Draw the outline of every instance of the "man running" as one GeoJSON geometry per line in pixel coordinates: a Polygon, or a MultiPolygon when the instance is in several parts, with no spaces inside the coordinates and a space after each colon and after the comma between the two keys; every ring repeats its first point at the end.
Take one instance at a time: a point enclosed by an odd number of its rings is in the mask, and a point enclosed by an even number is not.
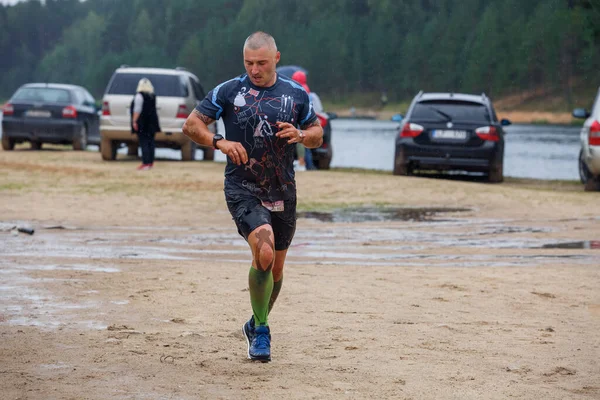
{"type": "Polygon", "coordinates": [[[281,58],[273,36],[259,31],[250,35],[244,43],[243,56],[246,73],[216,86],[189,116],[182,130],[190,139],[203,146],[212,146],[227,156],[224,190],[227,205],[239,232],[247,241],[252,252],[252,265],[249,272],[249,290],[253,315],[242,327],[248,346],[248,357],[253,360],[271,361],[270,343],[271,339],[268,316],[282,287],[284,261],[296,229],[296,190],[293,164],[295,143],[300,143],[309,148],[316,148],[322,145],[323,132],[306,91],[298,83],[276,74],[276,65],[281,58]],[[222,117],[227,137],[211,133],[207,126],[222,117]]]}

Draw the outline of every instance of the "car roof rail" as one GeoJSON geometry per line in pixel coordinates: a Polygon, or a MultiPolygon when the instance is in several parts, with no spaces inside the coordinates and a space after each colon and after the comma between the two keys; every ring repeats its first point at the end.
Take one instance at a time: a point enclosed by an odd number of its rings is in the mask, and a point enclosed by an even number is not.
{"type": "Polygon", "coordinates": [[[423,92],[425,91],[421,90],[417,93],[416,98],[418,98],[423,97],[421,96],[425,93],[423,92]]]}
{"type": "Polygon", "coordinates": [[[179,66],[178,66],[175,68],[176,70],[187,71],[187,68],[179,66]]]}
{"type": "Polygon", "coordinates": [[[483,93],[482,91],[481,95],[482,99],[486,101],[487,101],[489,100],[484,91],[483,93]]]}
{"type": "Polygon", "coordinates": [[[123,64],[119,67],[122,68],[129,68],[130,66],[126,64],[123,64]]]}

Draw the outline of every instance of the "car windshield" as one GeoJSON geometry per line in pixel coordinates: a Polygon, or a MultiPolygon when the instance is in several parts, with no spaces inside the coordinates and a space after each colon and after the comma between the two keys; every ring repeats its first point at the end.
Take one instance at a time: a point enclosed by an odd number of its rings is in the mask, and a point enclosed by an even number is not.
{"type": "Polygon", "coordinates": [[[489,123],[491,119],[488,112],[487,108],[482,104],[463,101],[425,101],[416,104],[412,113],[411,120],[429,120],[442,121],[489,123]]]}
{"type": "Polygon", "coordinates": [[[43,87],[39,88],[35,87],[26,87],[18,90],[13,97],[11,101],[16,102],[32,102],[55,103],[67,103],[71,102],[71,96],[69,91],[64,89],[48,88],[43,87]]]}
{"type": "Polygon", "coordinates": [[[149,79],[152,83],[156,95],[168,97],[188,97],[188,90],[183,77],[178,75],[149,74],[135,73],[119,73],[114,76],[108,89],[106,94],[125,95],[131,95],[135,94],[140,79],[145,78],[149,79]]]}

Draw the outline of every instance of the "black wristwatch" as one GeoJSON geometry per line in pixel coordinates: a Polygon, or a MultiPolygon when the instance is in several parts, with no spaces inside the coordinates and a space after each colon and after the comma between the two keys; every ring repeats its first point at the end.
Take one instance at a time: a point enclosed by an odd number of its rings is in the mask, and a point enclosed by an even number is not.
{"type": "Polygon", "coordinates": [[[214,148],[217,148],[216,144],[218,143],[216,142],[225,138],[223,136],[219,134],[215,134],[213,137],[213,141],[212,144],[214,148]]]}

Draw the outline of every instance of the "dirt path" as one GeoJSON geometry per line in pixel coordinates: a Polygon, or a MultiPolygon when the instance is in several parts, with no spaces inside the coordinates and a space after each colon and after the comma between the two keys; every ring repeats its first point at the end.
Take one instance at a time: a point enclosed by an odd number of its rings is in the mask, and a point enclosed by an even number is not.
{"type": "Polygon", "coordinates": [[[138,174],[134,160],[103,163],[98,153],[48,150],[0,152],[0,370],[3,399],[423,399],[427,398],[494,399],[516,398],[573,399],[600,399],[599,331],[600,327],[600,225],[597,210],[598,196],[576,185],[514,180],[498,185],[451,180],[391,176],[387,174],[335,171],[304,172],[298,176],[299,209],[311,218],[299,218],[297,235],[289,254],[283,290],[271,317],[274,362],[259,365],[245,360],[246,346],[239,329],[250,314],[247,287],[248,249],[236,232],[222,198],[223,164],[158,161],[154,170],[138,174]],[[11,231],[11,226],[35,227],[33,236],[11,231]]]}

